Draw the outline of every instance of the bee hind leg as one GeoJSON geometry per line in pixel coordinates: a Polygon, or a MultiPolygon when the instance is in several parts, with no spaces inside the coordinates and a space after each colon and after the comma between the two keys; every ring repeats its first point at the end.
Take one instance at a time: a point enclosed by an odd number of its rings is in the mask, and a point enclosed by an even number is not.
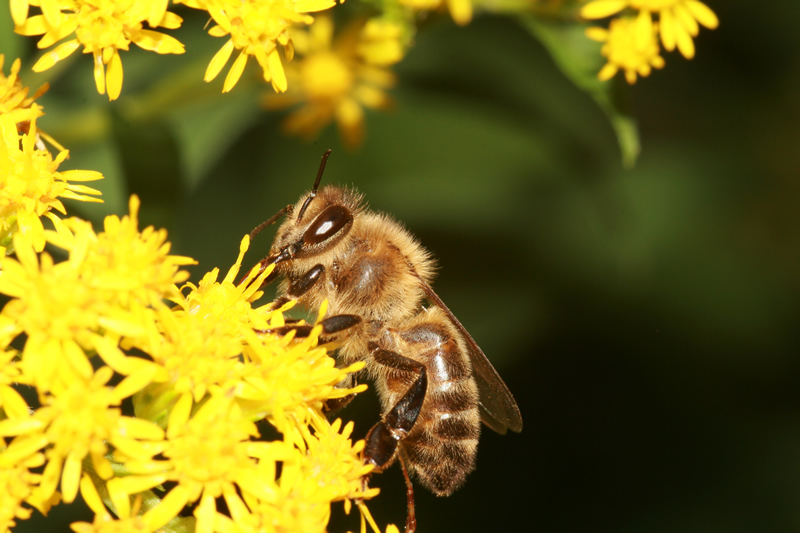
{"type": "Polygon", "coordinates": [[[406,484],[407,502],[407,514],[405,528],[405,533],[415,533],[416,528],[415,505],[414,492],[413,485],[411,481],[406,463],[408,460],[402,450],[398,455],[399,461],[406,484]]]}
{"type": "Polygon", "coordinates": [[[378,348],[373,342],[369,344],[373,360],[377,363],[395,370],[416,374],[417,376],[406,392],[388,412],[370,430],[366,437],[366,443],[364,451],[365,462],[375,465],[375,472],[383,471],[399,456],[402,470],[406,480],[408,508],[406,524],[406,533],[414,533],[416,526],[413,489],[399,444],[410,432],[415,424],[423,404],[427,389],[427,374],[425,365],[391,351],[378,348]]]}

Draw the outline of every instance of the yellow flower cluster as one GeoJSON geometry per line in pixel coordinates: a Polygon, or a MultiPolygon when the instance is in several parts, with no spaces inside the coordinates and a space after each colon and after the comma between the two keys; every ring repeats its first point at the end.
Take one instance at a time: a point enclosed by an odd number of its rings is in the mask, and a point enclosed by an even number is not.
{"type": "Polygon", "coordinates": [[[253,271],[236,283],[250,238],[243,237],[237,261],[220,281],[218,268],[193,285],[182,267],[195,261],[171,254],[165,230],[139,229],[139,199],[131,197],[128,216],[108,216],[100,233],[81,218],[58,218],[51,210],[64,211],[58,196],[89,201],[94,191],[70,183],[70,179],[100,179],[99,173],[59,173],[49,151],[36,145],[36,117],[31,118],[28,132],[19,133],[11,112],[1,113],[0,174],[3,180],[0,219],[10,254],[0,261],[0,293],[8,300],[0,313],[0,531],[7,531],[19,520],[27,519],[34,508],[45,514],[54,505],[73,502],[79,493],[95,513],[94,522],[72,524],[75,532],[183,530],[191,525],[197,532],[325,531],[332,502],[356,500],[365,519],[376,527],[363,502],[378,493],[363,482],[373,467],[362,462],[363,441],[351,440],[352,424],[330,423],[323,415],[323,402],[365,390],[364,385],[348,389],[336,388],[349,373],[360,370],[364,363],[337,369],[326,345],[319,346],[320,324],[305,338],[269,333],[285,325],[283,312],[294,304],[253,306],[262,294],[259,288],[270,271],[253,271]],[[45,244],[62,251],[62,262],[43,251],[45,244]],[[48,216],[56,230],[45,230],[39,217],[48,216]],[[280,438],[267,441],[261,431],[266,428],[280,438]],[[34,393],[27,401],[20,393],[20,385],[34,393]],[[193,518],[180,516],[186,506],[193,508],[193,518]]]}
{"type": "Polygon", "coordinates": [[[276,108],[300,105],[282,124],[286,132],[309,139],[315,138],[323,127],[333,120],[337,122],[341,138],[348,147],[357,147],[363,140],[364,108],[385,109],[391,106],[391,100],[385,90],[395,85],[395,77],[388,67],[400,61],[404,53],[402,28],[397,24],[381,19],[360,19],[347,26],[334,39],[334,26],[331,17],[320,15],[308,31],[295,33],[295,47],[300,59],[290,64],[287,73],[291,82],[289,91],[284,94],[272,94],[264,97],[267,108],[276,108]]]}
{"type": "MultiPolygon", "coordinates": [[[[84,53],[93,55],[95,83],[100,94],[108,92],[109,100],[117,99],[121,93],[123,72],[119,50],[128,50],[131,42],[141,48],[161,54],[182,54],[185,48],[177,39],[154,29],[177,29],[184,22],[181,17],[167,10],[169,2],[158,0],[75,0],[67,2],[53,2],[45,0],[10,0],[11,10],[17,34],[42,37],[37,44],[39,48],[49,48],[68,36],[75,36],[60,43],[34,65],[33,70],[39,72],[50,68],[82,46],[84,53]],[[38,7],[41,13],[29,15],[30,6],[38,7]]],[[[231,0],[186,0],[179,3],[208,12],[215,24],[209,31],[211,36],[230,38],[212,60],[205,75],[206,82],[214,79],[229,60],[234,50],[240,51],[225,81],[223,92],[231,90],[241,76],[249,56],[255,57],[262,69],[266,81],[271,82],[276,91],[285,91],[287,86],[281,58],[278,54],[278,45],[282,45],[288,60],[293,55],[289,29],[296,24],[309,25],[314,19],[307,14],[335,6],[335,0],[257,0],[243,3],[231,0]]]]}
{"type": "Polygon", "coordinates": [[[587,36],[592,39],[604,43],[601,52],[608,61],[598,74],[599,80],[608,80],[622,69],[628,83],[634,84],[638,76],[648,77],[652,68],[663,68],[664,60],[660,55],[659,39],[667,51],[673,51],[676,47],[687,60],[693,58],[695,53],[693,38],[699,34],[699,24],[713,30],[719,23],[717,17],[711,9],[698,0],[593,0],[582,7],[581,14],[584,19],[601,19],[629,11],[636,16],[622,15],[612,20],[608,29],[594,27],[587,29],[587,36]]]}
{"type": "MultiPolygon", "coordinates": [[[[98,180],[103,176],[98,172],[76,170],[59,172],[58,167],[68,156],[67,150],[61,150],[54,159],[49,151],[44,149],[38,135],[35,116],[41,113],[35,103],[28,111],[29,121],[18,124],[17,119],[26,118],[24,113],[3,112],[0,116],[0,252],[10,251],[13,245],[12,238],[17,232],[27,235],[36,251],[41,251],[45,245],[44,229],[40,217],[46,216],[60,229],[63,225],[54,210],[66,215],[65,209],[59,198],[68,198],[86,201],[100,201],[92,196],[100,193],[94,189],[74,182],[98,180]],[[23,123],[28,130],[20,135],[18,130],[23,123]]],[[[18,106],[17,111],[26,111],[18,106]]]]}
{"type": "Polygon", "coordinates": [[[152,0],[143,1],[123,0],[78,0],[66,2],[54,2],[46,0],[11,0],[11,12],[18,34],[30,36],[43,35],[37,44],[38,48],[48,48],[65,38],[74,34],[74,38],[64,41],[38,61],[32,68],[37,72],[47,70],[82,46],[84,53],[93,55],[95,83],[100,94],[108,93],[109,99],[113,100],[119,97],[122,88],[123,72],[119,50],[128,50],[131,42],[144,49],[163,54],[170,53],[183,53],[184,49],[181,43],[169,35],[144,28],[145,21],[151,28],[175,29],[181,25],[183,19],[167,10],[167,2],[152,0]],[[31,16],[29,12],[30,5],[38,7],[42,13],[31,16]]]}

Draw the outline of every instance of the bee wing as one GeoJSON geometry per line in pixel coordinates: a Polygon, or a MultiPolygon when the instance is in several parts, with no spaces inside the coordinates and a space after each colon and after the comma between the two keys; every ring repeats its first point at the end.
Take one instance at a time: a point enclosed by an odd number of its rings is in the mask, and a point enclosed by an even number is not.
{"type": "Polygon", "coordinates": [[[423,289],[430,301],[442,309],[467,341],[474,374],[478,384],[481,413],[481,420],[490,428],[500,434],[505,434],[508,428],[516,432],[522,432],[522,418],[517,404],[510,391],[488,359],[470,334],[430,286],[418,276],[423,289]]]}

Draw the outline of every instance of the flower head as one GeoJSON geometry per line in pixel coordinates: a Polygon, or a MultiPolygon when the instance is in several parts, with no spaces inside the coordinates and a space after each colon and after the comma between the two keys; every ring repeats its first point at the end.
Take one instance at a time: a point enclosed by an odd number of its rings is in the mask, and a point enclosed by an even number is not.
{"type": "Polygon", "coordinates": [[[296,104],[303,104],[285,120],[283,127],[289,133],[313,139],[325,125],[336,119],[340,134],[346,145],[353,147],[358,146],[363,140],[364,107],[380,109],[390,107],[391,101],[385,90],[394,85],[395,77],[387,68],[403,57],[403,35],[400,27],[393,23],[378,19],[357,21],[346,28],[334,39],[333,21],[330,17],[320,16],[307,32],[295,32],[296,49],[301,58],[289,65],[287,72],[291,85],[286,95],[268,95],[265,101],[268,107],[278,107],[296,104]]]}
{"type": "Polygon", "coordinates": [[[2,71],[5,57],[0,53],[0,114],[10,114],[13,121],[18,124],[32,121],[43,114],[40,107],[33,104],[36,99],[47,91],[48,84],[41,86],[32,96],[28,96],[29,88],[22,84],[18,75],[21,65],[20,58],[13,61],[9,75],[5,76],[2,71]]]}
{"type": "Polygon", "coordinates": [[[38,149],[37,127],[35,117],[31,121],[27,133],[20,134],[12,114],[6,113],[0,115],[0,246],[9,247],[14,234],[21,233],[31,240],[36,251],[42,251],[45,242],[44,231],[40,217],[47,216],[58,226],[61,221],[54,212],[67,213],[59,198],[68,198],[85,201],[100,202],[92,196],[99,195],[99,191],[73,182],[89,181],[102,179],[100,172],[76,170],[58,172],[58,166],[68,157],[68,152],[62,149],[54,160],[49,151],[38,149]]]}
{"type": "Polygon", "coordinates": [[[205,75],[205,81],[213,81],[228,62],[234,50],[238,50],[239,54],[228,72],[223,88],[223,92],[228,92],[235,86],[244,70],[249,57],[253,55],[261,67],[264,80],[271,83],[276,92],[283,92],[288,88],[282,61],[278,51],[278,45],[283,47],[287,60],[291,60],[293,52],[290,30],[294,24],[311,24],[314,19],[308,13],[324,10],[334,6],[336,0],[256,0],[248,2],[242,2],[235,0],[181,0],[187,6],[208,11],[216,25],[209,29],[209,34],[216,37],[230,36],[228,40],[210,62],[205,75]]]}
{"type": "Polygon", "coordinates": [[[123,78],[122,66],[119,50],[128,50],[131,42],[144,49],[162,54],[171,53],[184,53],[183,45],[171,36],[144,28],[145,21],[152,28],[162,27],[174,29],[180,26],[182,19],[173,13],[167,11],[167,2],[156,0],[135,1],[131,0],[76,0],[61,3],[44,0],[12,0],[12,12],[16,26],[15,31],[25,36],[43,35],[38,44],[38,48],[48,48],[64,38],[74,34],[74,38],[65,41],[40,59],[32,69],[37,72],[47,70],[82,46],[84,53],[93,55],[95,80],[98,93],[103,94],[108,90],[109,99],[114,100],[120,96],[123,78]],[[29,17],[27,4],[39,6],[43,13],[29,17]]]}
{"type": "Polygon", "coordinates": [[[365,387],[337,388],[350,373],[362,369],[363,362],[338,369],[328,346],[318,346],[326,304],[321,307],[315,326],[286,332],[283,313],[293,302],[276,309],[274,304],[253,307],[271,270],[254,268],[241,283],[235,284],[250,237],[243,238],[238,259],[221,281],[216,268],[197,285],[186,283],[181,292],[176,286],[187,278],[179,268],[191,260],[170,254],[164,231],[138,229],[138,200],[133,197],[128,217],[106,217],[105,231],[96,234],[88,223],[71,217],[44,234],[48,242],[67,251],[69,257],[58,263],[46,252],[37,253],[27,235],[15,235],[16,256],[1,260],[0,292],[11,298],[0,315],[0,460],[0,527],[30,515],[29,505],[45,511],[60,500],[73,502],[79,491],[95,514],[94,522],[72,524],[76,533],[147,532],[185,520],[180,514],[187,505],[194,505],[192,526],[199,532],[325,529],[332,502],[357,500],[363,516],[369,516],[364,501],[379,491],[367,489],[363,479],[372,469],[362,461],[364,442],[351,440],[352,425],[330,424],[322,413],[324,401],[363,391],[365,387]],[[19,383],[35,388],[40,406],[33,411],[14,388],[19,383]],[[121,407],[123,400],[130,403],[136,416],[126,416],[121,407]],[[25,334],[19,354],[8,345],[25,334]]]}
{"type": "Polygon", "coordinates": [[[698,0],[595,0],[582,7],[581,14],[585,19],[599,19],[614,15],[628,8],[639,11],[636,28],[637,43],[642,44],[650,39],[656,25],[665,49],[670,52],[677,46],[683,56],[688,59],[694,58],[695,50],[693,38],[697,36],[699,31],[698,23],[710,29],[716,28],[719,23],[717,17],[711,9],[698,0]],[[660,18],[657,24],[652,21],[652,14],[657,14],[660,18]]]}
{"type": "Polygon", "coordinates": [[[588,28],[587,35],[592,39],[604,43],[601,52],[608,61],[598,74],[598,78],[603,81],[610,79],[620,70],[624,72],[626,80],[631,84],[635,83],[638,74],[644,77],[649,75],[652,68],[663,68],[664,60],[659,54],[659,47],[652,27],[649,40],[643,39],[635,20],[627,18],[618,18],[611,21],[609,31],[598,27],[588,28]]]}
{"type": "Polygon", "coordinates": [[[34,492],[41,479],[41,474],[33,473],[32,469],[39,467],[45,462],[42,453],[35,453],[23,460],[15,461],[7,461],[3,453],[0,453],[0,531],[10,531],[15,524],[16,519],[26,519],[30,517],[32,509],[23,506],[24,503],[31,503],[34,499],[34,492]]]}
{"type": "Polygon", "coordinates": [[[0,279],[0,292],[12,297],[1,313],[13,322],[15,335],[24,332],[28,338],[22,351],[20,365],[23,375],[43,392],[50,391],[59,376],[77,374],[88,380],[92,368],[83,351],[97,351],[106,362],[125,375],[131,374],[142,366],[141,359],[127,359],[118,353],[116,346],[122,336],[134,335],[144,330],[153,320],[149,308],[164,307],[162,299],[177,293],[174,283],[185,279],[186,273],[178,269],[191,260],[167,254],[169,247],[164,245],[165,234],[148,228],[141,233],[136,229],[138,200],[131,200],[131,215],[120,220],[116,217],[106,218],[107,232],[96,235],[88,223],[71,220],[63,224],[63,232],[48,234],[53,243],[69,251],[69,260],[56,264],[46,252],[37,256],[29,239],[19,235],[14,238],[18,258],[5,258],[2,263],[3,275],[0,279]],[[137,268],[130,271],[128,263],[137,268]]]}

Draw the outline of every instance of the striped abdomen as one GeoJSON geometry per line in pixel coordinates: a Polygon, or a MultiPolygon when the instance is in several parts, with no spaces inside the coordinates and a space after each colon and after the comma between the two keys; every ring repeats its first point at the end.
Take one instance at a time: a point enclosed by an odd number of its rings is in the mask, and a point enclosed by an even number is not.
{"type": "MultiPolygon", "coordinates": [[[[467,474],[473,470],[480,430],[480,416],[478,408],[478,389],[473,377],[471,365],[462,340],[445,315],[436,307],[424,311],[393,332],[399,353],[426,366],[428,385],[423,406],[413,428],[400,444],[401,449],[409,461],[409,468],[415,472],[423,485],[439,496],[449,495],[462,484],[467,474]]],[[[396,397],[404,392],[406,376],[388,375],[385,389],[390,397],[396,397]]],[[[394,404],[390,398],[388,405],[394,404]]]]}

